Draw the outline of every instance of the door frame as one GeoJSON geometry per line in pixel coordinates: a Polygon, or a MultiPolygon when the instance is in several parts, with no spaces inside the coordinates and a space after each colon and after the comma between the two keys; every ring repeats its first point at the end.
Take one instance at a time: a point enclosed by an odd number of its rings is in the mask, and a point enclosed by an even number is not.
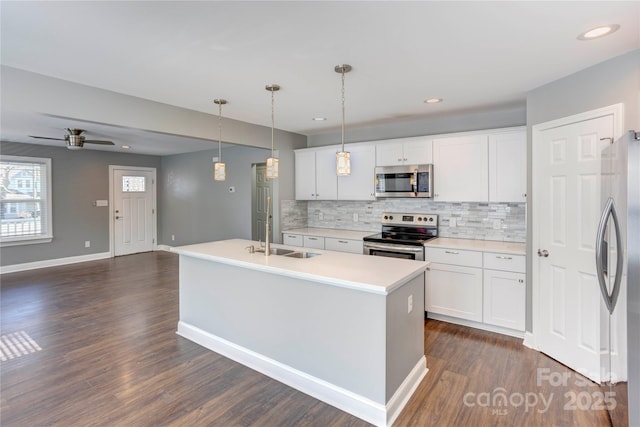
{"type": "Polygon", "coordinates": [[[540,142],[542,133],[548,130],[613,114],[614,140],[620,138],[624,132],[624,103],[619,103],[538,124],[532,126],[532,136],[531,163],[532,195],[531,199],[532,209],[532,240],[530,257],[532,257],[531,283],[532,287],[532,320],[530,341],[525,338],[525,344],[534,349],[539,350],[539,338],[535,327],[540,324],[542,303],[539,286],[540,278],[540,259],[535,251],[540,248],[539,235],[536,231],[542,226],[540,219],[539,207],[536,196],[541,190],[537,177],[537,157],[535,148],[540,142]]]}
{"type": "Polygon", "coordinates": [[[109,165],[108,169],[109,177],[109,247],[110,257],[114,258],[115,254],[114,240],[115,242],[114,212],[113,208],[115,199],[114,192],[115,185],[113,177],[116,170],[127,170],[134,171],[151,172],[152,176],[152,207],[153,211],[152,220],[152,250],[156,251],[158,247],[157,232],[157,172],[156,168],[150,167],[125,166],[115,165],[109,165]]]}

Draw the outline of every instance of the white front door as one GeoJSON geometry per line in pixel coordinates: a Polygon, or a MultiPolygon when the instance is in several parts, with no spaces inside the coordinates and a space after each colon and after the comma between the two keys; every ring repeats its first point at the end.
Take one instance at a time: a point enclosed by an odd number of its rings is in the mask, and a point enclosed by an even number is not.
{"type": "Polygon", "coordinates": [[[114,256],[150,251],[153,250],[155,241],[155,169],[135,168],[128,169],[112,168],[113,209],[112,213],[113,225],[114,256]]]}
{"type": "Polygon", "coordinates": [[[600,213],[601,151],[614,135],[614,114],[610,112],[587,120],[577,120],[556,126],[536,125],[533,134],[533,242],[534,338],[539,350],[597,382],[601,381],[600,357],[601,347],[600,333],[601,299],[596,273],[595,256],[595,240],[600,213]]]}

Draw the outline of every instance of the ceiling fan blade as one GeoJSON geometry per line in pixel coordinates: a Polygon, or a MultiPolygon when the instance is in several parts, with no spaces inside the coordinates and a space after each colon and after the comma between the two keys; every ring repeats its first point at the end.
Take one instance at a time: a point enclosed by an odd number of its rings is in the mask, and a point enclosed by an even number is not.
{"type": "Polygon", "coordinates": [[[55,140],[62,141],[66,141],[66,139],[64,138],[55,138],[47,137],[35,136],[29,135],[29,137],[37,139],[55,140]]]}
{"type": "Polygon", "coordinates": [[[97,144],[104,145],[115,145],[112,141],[92,140],[85,140],[82,142],[87,143],[97,144]]]}

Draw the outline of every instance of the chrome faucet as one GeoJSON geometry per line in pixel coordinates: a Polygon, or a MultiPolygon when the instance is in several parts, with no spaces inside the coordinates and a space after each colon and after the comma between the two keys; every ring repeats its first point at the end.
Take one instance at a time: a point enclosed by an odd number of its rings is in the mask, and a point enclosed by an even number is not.
{"type": "Polygon", "coordinates": [[[266,231],[265,242],[265,256],[270,256],[271,252],[270,251],[270,205],[271,197],[267,195],[267,215],[265,227],[266,231]]]}

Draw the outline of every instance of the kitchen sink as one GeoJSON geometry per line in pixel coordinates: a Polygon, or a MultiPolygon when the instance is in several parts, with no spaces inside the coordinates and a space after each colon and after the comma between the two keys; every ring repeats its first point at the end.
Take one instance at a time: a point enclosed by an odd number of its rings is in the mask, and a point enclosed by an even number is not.
{"type": "Polygon", "coordinates": [[[279,248],[271,248],[271,254],[274,255],[288,255],[293,253],[296,251],[292,250],[279,248]]]}
{"type": "Polygon", "coordinates": [[[310,258],[321,255],[322,254],[317,253],[307,252],[294,252],[292,253],[287,254],[284,256],[295,258],[310,258]]]}

